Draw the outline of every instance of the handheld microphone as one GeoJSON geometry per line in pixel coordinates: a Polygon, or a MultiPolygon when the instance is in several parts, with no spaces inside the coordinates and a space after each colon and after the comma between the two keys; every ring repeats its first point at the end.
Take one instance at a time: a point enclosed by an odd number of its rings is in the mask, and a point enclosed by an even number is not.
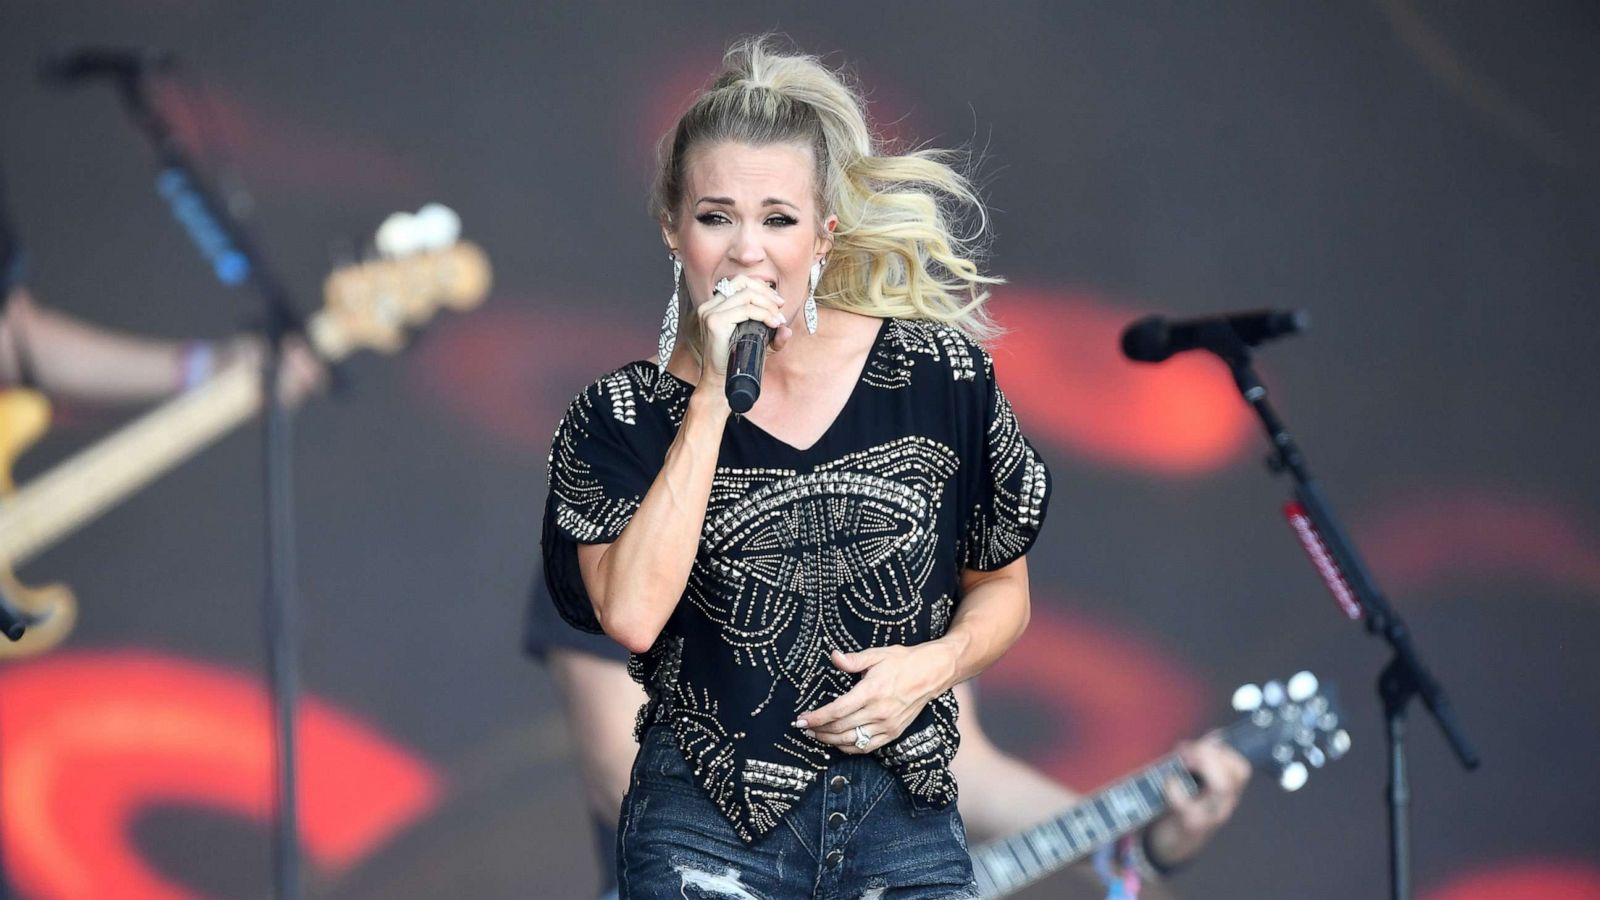
{"type": "Polygon", "coordinates": [[[175,63],[176,55],[173,51],[153,48],[135,48],[85,45],[65,49],[40,58],[37,68],[38,77],[45,84],[60,87],[70,87],[84,81],[99,78],[110,78],[124,81],[137,79],[149,73],[168,70],[175,63]]]}
{"type": "Polygon", "coordinates": [[[726,395],[733,412],[740,414],[748,412],[759,398],[765,357],[768,345],[774,336],[774,329],[759,321],[748,320],[736,326],[731,340],[726,383],[726,395]]]}
{"type": "Polygon", "coordinates": [[[1129,325],[1122,334],[1121,345],[1124,355],[1137,362],[1160,363],[1177,353],[1195,349],[1204,349],[1224,354],[1241,343],[1253,347],[1270,340],[1298,333],[1309,328],[1310,318],[1304,310],[1258,310],[1185,320],[1169,320],[1160,316],[1148,316],[1129,325]]]}
{"type": "MultiPolygon", "coordinates": [[[[731,337],[726,371],[725,392],[732,411],[740,415],[748,412],[759,398],[766,351],[775,334],[774,329],[759,320],[747,320],[737,325],[731,337]]],[[[715,287],[716,292],[726,295],[732,292],[730,279],[721,279],[715,287]]]]}
{"type": "MultiPolygon", "coordinates": [[[[733,337],[728,343],[728,379],[722,388],[728,395],[728,405],[739,415],[749,412],[762,395],[762,369],[766,364],[766,345],[773,341],[773,328],[755,319],[748,319],[733,326],[733,337]]],[[[733,281],[723,278],[713,289],[725,297],[733,293],[733,281]]]]}

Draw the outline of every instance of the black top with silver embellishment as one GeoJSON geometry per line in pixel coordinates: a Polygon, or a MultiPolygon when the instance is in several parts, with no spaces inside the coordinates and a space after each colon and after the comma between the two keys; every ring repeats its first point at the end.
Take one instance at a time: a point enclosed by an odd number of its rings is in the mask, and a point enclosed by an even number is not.
{"type": "MultiPolygon", "coordinates": [[[[958,598],[963,569],[996,570],[1024,555],[1040,531],[1050,491],[1048,470],[1022,435],[1008,402],[995,384],[991,357],[967,337],[936,322],[884,320],[851,397],[821,439],[808,449],[791,447],[742,417],[730,418],[725,429],[701,540],[684,595],[652,649],[630,660],[630,671],[650,695],[638,725],[669,724],[698,782],[747,842],[774,828],[838,753],[790,726],[795,717],[848,691],[855,679],[832,666],[829,651],[920,643],[944,635],[958,598]]],[[[694,388],[648,362],[635,362],[598,380],[574,400],[557,432],[551,454],[542,546],[548,583],[561,615],[580,630],[601,631],[578,572],[577,545],[616,541],[661,468],[694,388]]],[[[948,692],[930,703],[899,739],[873,752],[921,805],[946,806],[957,796],[949,765],[958,744],[956,703],[948,692]]]]}

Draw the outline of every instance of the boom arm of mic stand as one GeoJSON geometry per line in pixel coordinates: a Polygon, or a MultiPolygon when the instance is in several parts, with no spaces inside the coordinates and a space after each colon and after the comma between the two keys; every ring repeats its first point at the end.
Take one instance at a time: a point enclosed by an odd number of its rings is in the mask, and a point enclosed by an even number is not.
{"type": "Polygon", "coordinates": [[[1267,391],[1252,366],[1249,351],[1242,343],[1218,354],[1227,362],[1241,392],[1262,423],[1273,449],[1273,469],[1289,472],[1295,481],[1294,492],[1335,561],[1345,575],[1363,611],[1367,630],[1383,638],[1392,647],[1399,670],[1405,673],[1407,684],[1396,686],[1420,696],[1440,726],[1462,765],[1469,770],[1476,769],[1481,762],[1456,720],[1445,691],[1422,662],[1413,645],[1408,627],[1379,591],[1369,571],[1327,503],[1316,480],[1309,473],[1303,455],[1267,399],[1267,391]]]}
{"type": "Polygon", "coordinates": [[[1376,587],[1366,567],[1331,511],[1305,464],[1304,457],[1267,400],[1267,392],[1251,364],[1249,348],[1240,340],[1209,347],[1227,362],[1244,397],[1261,420],[1273,447],[1272,467],[1276,472],[1290,471],[1296,482],[1295,495],[1362,609],[1368,632],[1382,637],[1391,647],[1392,657],[1379,675],[1378,692],[1384,705],[1389,753],[1389,781],[1386,793],[1389,826],[1390,900],[1411,900],[1410,805],[1409,768],[1406,749],[1406,711],[1411,697],[1419,694],[1465,769],[1475,770],[1481,762],[1459,726],[1444,691],[1422,663],[1411,640],[1410,631],[1376,587]]]}

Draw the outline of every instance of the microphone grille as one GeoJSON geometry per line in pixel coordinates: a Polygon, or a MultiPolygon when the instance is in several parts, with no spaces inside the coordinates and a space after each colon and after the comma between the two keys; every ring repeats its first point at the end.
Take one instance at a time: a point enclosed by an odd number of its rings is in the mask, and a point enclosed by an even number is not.
{"type": "Polygon", "coordinates": [[[1135,361],[1153,363],[1163,361],[1172,355],[1168,347],[1168,337],[1166,321],[1163,317],[1152,315],[1134,322],[1123,331],[1121,342],[1122,353],[1128,358],[1135,361]]]}

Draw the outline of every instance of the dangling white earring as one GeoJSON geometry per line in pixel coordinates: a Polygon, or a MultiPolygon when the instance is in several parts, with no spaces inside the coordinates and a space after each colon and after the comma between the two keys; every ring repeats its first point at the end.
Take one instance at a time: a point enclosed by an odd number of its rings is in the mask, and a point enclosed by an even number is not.
{"type": "Polygon", "coordinates": [[[823,261],[819,260],[813,264],[810,270],[810,287],[807,298],[802,309],[807,329],[812,334],[816,334],[818,317],[815,295],[816,289],[822,273],[824,265],[823,261]]]}
{"type": "Polygon", "coordinates": [[[679,324],[679,287],[682,276],[682,262],[674,253],[669,256],[674,264],[673,290],[666,312],[662,321],[658,342],[659,371],[664,373],[676,343],[679,324]]]}

